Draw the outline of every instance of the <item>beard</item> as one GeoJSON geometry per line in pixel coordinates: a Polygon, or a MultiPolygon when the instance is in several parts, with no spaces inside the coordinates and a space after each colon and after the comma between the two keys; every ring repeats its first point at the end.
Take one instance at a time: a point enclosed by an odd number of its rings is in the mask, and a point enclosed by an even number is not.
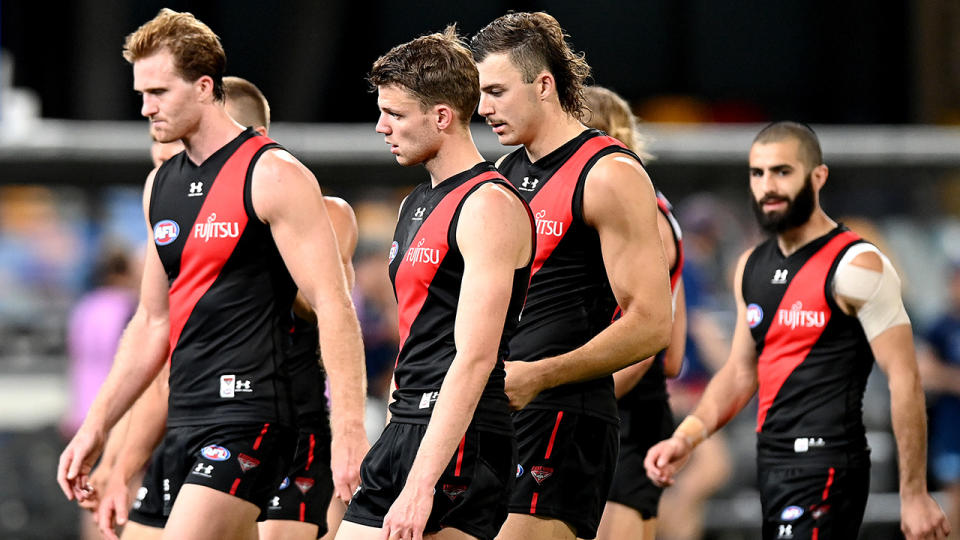
{"type": "Polygon", "coordinates": [[[805,178],[803,186],[793,199],[788,199],[786,209],[782,211],[766,212],[762,209],[764,203],[774,200],[780,200],[779,196],[764,195],[759,201],[751,196],[752,207],[759,226],[768,233],[778,234],[802,225],[809,220],[814,210],[815,202],[814,192],[810,173],[805,178]]]}

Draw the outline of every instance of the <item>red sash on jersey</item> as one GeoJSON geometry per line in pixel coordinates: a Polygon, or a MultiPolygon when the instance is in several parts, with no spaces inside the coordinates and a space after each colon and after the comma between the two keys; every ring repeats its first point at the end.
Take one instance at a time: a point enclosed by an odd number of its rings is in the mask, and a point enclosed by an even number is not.
{"type": "Polygon", "coordinates": [[[850,244],[861,238],[849,230],[835,236],[805,263],[790,282],[775,312],[765,336],[763,349],[758,360],[759,402],[756,432],[761,431],[767,414],[782,386],[793,371],[802,363],[819,339],[830,320],[832,311],[825,295],[826,279],[839,253],[850,244]]]}
{"type": "Polygon", "coordinates": [[[450,224],[456,211],[464,197],[477,185],[490,179],[502,177],[497,171],[488,171],[470,179],[447,194],[423,222],[407,249],[407,253],[396,255],[403,257],[396,273],[395,282],[403,286],[396,286],[401,351],[409,335],[411,327],[426,300],[430,285],[449,249],[448,240],[450,224]],[[417,249],[439,250],[439,256],[435,257],[429,252],[425,259],[417,249]]]}
{"type": "Polygon", "coordinates": [[[217,175],[194,222],[191,226],[180,258],[180,270],[169,290],[170,334],[169,362],[189,317],[199,301],[215,281],[243,235],[248,219],[244,201],[244,187],[251,160],[263,146],[274,143],[270,138],[255,135],[243,143],[228,159],[217,175]],[[234,238],[220,238],[211,242],[194,236],[194,225],[201,224],[206,220],[221,222],[235,222],[239,224],[239,234],[234,238]]]}
{"type": "Polygon", "coordinates": [[[537,234],[537,251],[535,260],[531,270],[531,279],[540,269],[566,234],[573,222],[572,207],[573,197],[581,172],[588,162],[600,151],[611,146],[624,146],[621,142],[609,136],[598,136],[589,139],[556,171],[530,202],[529,205],[536,220],[537,234]],[[551,232],[556,230],[555,234],[541,234],[542,224],[546,227],[547,222],[552,222],[551,232]]]}

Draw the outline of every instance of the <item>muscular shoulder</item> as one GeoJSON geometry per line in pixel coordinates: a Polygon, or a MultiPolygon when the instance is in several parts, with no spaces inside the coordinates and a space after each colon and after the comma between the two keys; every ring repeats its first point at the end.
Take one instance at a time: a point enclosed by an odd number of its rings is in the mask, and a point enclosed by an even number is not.
{"type": "Polygon", "coordinates": [[[506,187],[492,182],[488,182],[482,185],[469,195],[464,202],[460,217],[483,214],[491,219],[504,218],[517,219],[525,216],[525,211],[519,198],[506,187]]]}
{"type": "Polygon", "coordinates": [[[286,203],[308,197],[315,197],[319,195],[319,187],[313,174],[295,158],[283,149],[270,149],[259,158],[254,166],[252,177],[251,194],[254,209],[261,220],[267,223],[286,203]]]}
{"type": "Polygon", "coordinates": [[[356,218],[355,213],[350,204],[340,197],[325,196],[323,198],[326,209],[332,220],[335,219],[341,220],[347,222],[355,222],[356,218]]]}
{"type": "Polygon", "coordinates": [[[641,165],[631,157],[618,152],[601,157],[588,173],[584,189],[584,201],[583,205],[585,222],[594,227],[611,220],[628,219],[642,215],[648,216],[652,223],[656,209],[656,199],[651,180],[641,165]]]}

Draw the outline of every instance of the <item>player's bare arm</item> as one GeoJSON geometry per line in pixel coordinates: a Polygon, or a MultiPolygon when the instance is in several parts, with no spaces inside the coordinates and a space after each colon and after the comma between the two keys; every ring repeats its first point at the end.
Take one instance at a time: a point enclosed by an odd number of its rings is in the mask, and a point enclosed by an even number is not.
{"type": "Polygon", "coordinates": [[[581,347],[565,354],[532,362],[510,363],[508,367],[507,392],[514,409],[522,408],[544,389],[605,376],[657,353],[668,345],[672,320],[668,271],[657,227],[657,203],[650,179],[636,161],[626,156],[609,155],[600,159],[588,174],[584,191],[583,210],[585,222],[598,231],[604,264],[613,293],[623,313],[622,317],[581,347]]]}
{"type": "Polygon", "coordinates": [[[120,419],[160,370],[167,357],[169,349],[169,314],[167,277],[157,253],[148,216],[150,194],[156,170],[149,174],[144,189],[144,213],[148,231],[148,239],[138,306],[120,341],[114,363],[83,424],[60,457],[57,478],[63,492],[71,500],[75,497],[85,498],[89,491],[86,486],[89,472],[102,450],[106,434],[120,419]]]}
{"type": "Polygon", "coordinates": [[[383,527],[386,534],[400,534],[404,539],[422,532],[431,511],[434,487],[467,429],[496,360],[512,292],[515,271],[530,262],[532,247],[532,232],[529,218],[518,198],[499,186],[485,185],[469,196],[462,208],[456,231],[456,239],[464,260],[464,269],[455,324],[456,355],[443,381],[432,415],[403,490],[385,517],[383,527]]]}
{"type": "MultiPolygon", "coordinates": [[[[352,262],[358,239],[358,229],[355,214],[349,204],[341,198],[324,196],[323,200],[337,239],[338,248],[346,279],[348,291],[353,289],[355,279],[355,272],[352,262]]],[[[308,302],[298,291],[293,308],[296,315],[301,318],[316,324],[317,319],[308,302]]]]}
{"type": "Polygon", "coordinates": [[[674,476],[684,464],[695,447],[712,433],[718,430],[728,422],[747,404],[758,388],[757,359],[755,344],[746,321],[746,308],[742,293],[743,269],[752,250],[748,250],[739,259],[734,280],[734,286],[737,308],[737,318],[729,357],[727,361],[710,381],[700,401],[693,411],[677,428],[671,438],[660,442],[649,450],[644,462],[647,473],[653,482],[659,485],[672,485],[674,476]]]}
{"type": "Polygon", "coordinates": [[[339,257],[330,256],[338,251],[337,240],[322,198],[320,189],[312,173],[285,151],[271,150],[263,155],[254,168],[251,191],[254,209],[259,218],[269,225],[276,245],[294,281],[321,321],[319,331],[324,364],[330,381],[331,394],[331,458],[336,496],[348,501],[359,483],[359,465],[369,446],[364,430],[365,370],[359,324],[347,288],[347,281],[339,257]]]}
{"type": "Polygon", "coordinates": [[[926,449],[927,434],[925,401],[917,365],[912,330],[900,297],[900,282],[888,261],[875,251],[866,251],[856,255],[849,263],[838,267],[834,285],[835,298],[847,314],[856,314],[864,328],[877,363],[887,376],[891,400],[891,418],[898,449],[901,505],[901,527],[907,539],[924,538],[945,538],[950,529],[944,514],[927,490],[926,449]]]}
{"type": "MultiPolygon", "coordinates": [[[[685,349],[686,323],[686,312],[682,288],[682,281],[679,281],[673,300],[673,320],[671,331],[670,344],[664,352],[664,374],[669,377],[674,377],[679,373],[685,349]]],[[[654,356],[620,370],[614,373],[615,394],[618,399],[630,392],[644,376],[654,362],[654,356]]],[[[664,214],[657,212],[657,224],[668,267],[672,268],[676,264],[677,256],[677,249],[672,227],[664,214]]]]}
{"type": "Polygon", "coordinates": [[[128,517],[130,505],[130,483],[147,464],[154,450],[162,439],[165,432],[169,391],[169,363],[165,363],[162,370],[127,413],[129,428],[120,442],[112,473],[108,479],[102,495],[102,500],[96,512],[96,521],[102,535],[109,540],[116,539],[114,527],[124,525],[128,517]]]}

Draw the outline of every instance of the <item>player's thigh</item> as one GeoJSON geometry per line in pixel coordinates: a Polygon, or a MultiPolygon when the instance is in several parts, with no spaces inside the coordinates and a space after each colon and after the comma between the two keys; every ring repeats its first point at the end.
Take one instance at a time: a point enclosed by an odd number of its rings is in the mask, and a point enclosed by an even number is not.
{"type": "Polygon", "coordinates": [[[208,487],[195,484],[185,484],[179,492],[164,530],[163,538],[181,540],[205,540],[213,538],[225,538],[238,539],[257,538],[256,520],[261,510],[253,503],[208,487]]]}
{"type": "Polygon", "coordinates": [[[328,532],[323,536],[321,540],[333,540],[336,536],[339,526],[343,519],[346,510],[346,506],[344,503],[334,496],[331,500],[327,512],[327,518],[328,532]]]}
{"type": "Polygon", "coordinates": [[[382,536],[382,529],[344,520],[341,523],[337,531],[336,540],[381,540],[382,536]]]}
{"type": "Polygon", "coordinates": [[[511,513],[502,527],[496,540],[571,540],[575,538],[575,532],[572,526],[563,521],[534,515],[520,514],[511,513]]]}
{"type": "Polygon", "coordinates": [[[123,531],[120,537],[121,540],[159,540],[163,534],[163,529],[146,525],[128,520],[124,526],[123,531]]]}
{"type": "Polygon", "coordinates": [[[434,533],[424,535],[424,539],[435,540],[476,540],[478,538],[458,529],[452,527],[448,527],[434,533]]]}
{"type": "Polygon", "coordinates": [[[288,520],[274,520],[272,519],[258,523],[259,540],[313,540],[317,539],[319,526],[313,523],[288,520]]]}
{"type": "Polygon", "coordinates": [[[633,508],[616,502],[608,501],[604,509],[597,535],[597,540],[653,540],[655,536],[656,518],[644,520],[640,512],[633,508]]]}

